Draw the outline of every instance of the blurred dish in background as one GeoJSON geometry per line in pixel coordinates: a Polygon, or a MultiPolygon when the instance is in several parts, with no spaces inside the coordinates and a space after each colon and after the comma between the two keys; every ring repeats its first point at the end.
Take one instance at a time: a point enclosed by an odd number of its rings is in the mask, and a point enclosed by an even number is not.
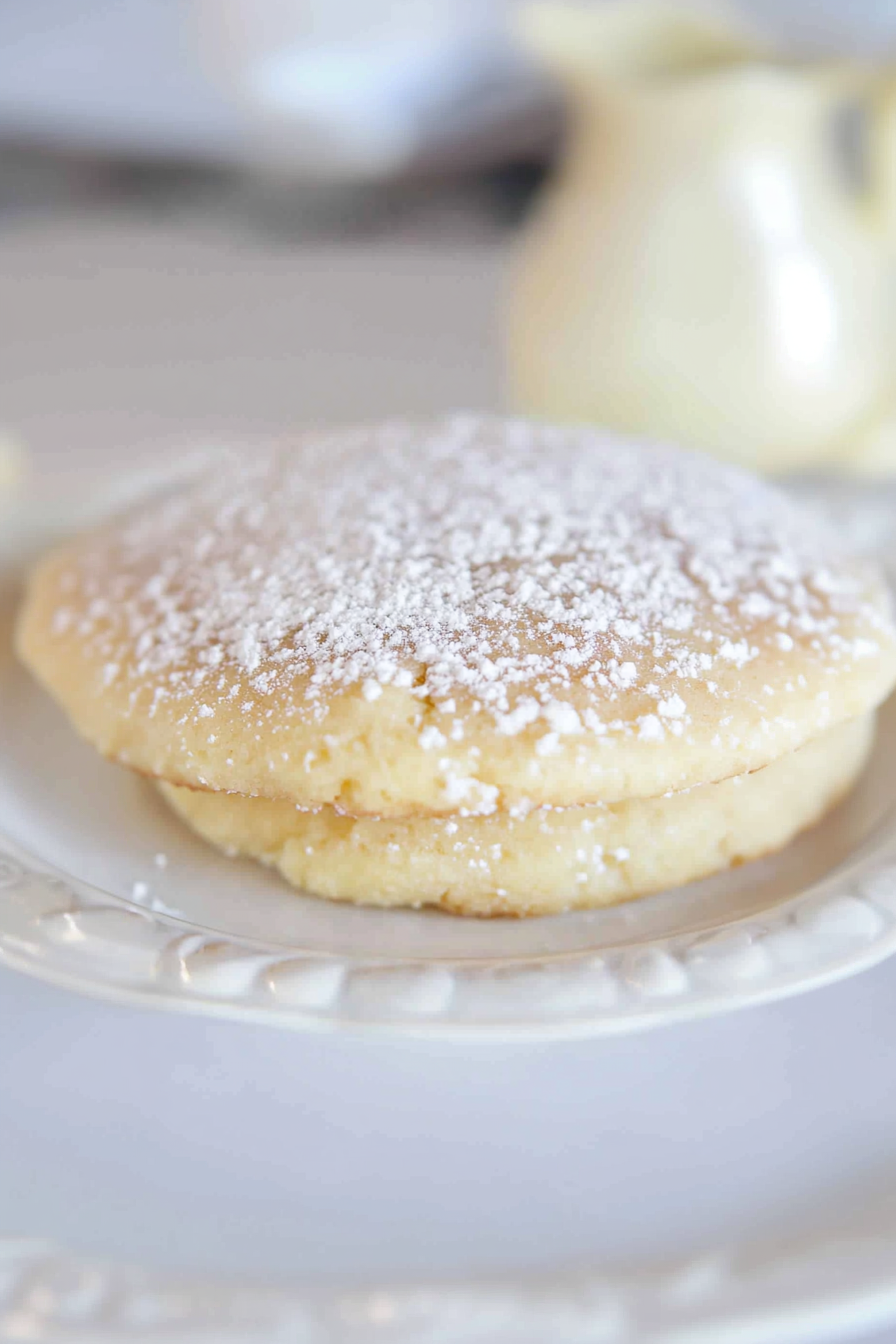
{"type": "Polygon", "coordinates": [[[531,144],[544,125],[545,89],[536,73],[508,39],[507,0],[405,0],[401,5],[366,0],[195,0],[204,51],[216,78],[223,78],[250,131],[253,161],[294,174],[328,179],[385,177],[421,165],[432,167],[445,162],[473,166],[498,161],[531,144]]]}
{"type": "Polygon", "coordinates": [[[737,28],[677,7],[633,1],[603,6],[537,5],[523,10],[522,36],[564,84],[573,110],[572,140],[564,164],[539,205],[521,249],[510,303],[508,340],[512,400],[525,411],[548,417],[597,421],[627,432],[674,440],[768,470],[787,471],[836,460],[877,470],[896,467],[896,432],[891,424],[896,355],[889,290],[896,234],[896,100],[893,73],[854,63],[775,62],[757,39],[737,28]],[[847,153],[849,133],[861,139],[862,155],[847,153]]]}
{"type": "Polygon", "coordinates": [[[436,169],[507,162],[523,147],[544,142],[548,98],[543,80],[511,42],[506,14],[513,0],[259,0],[201,0],[175,5],[139,0],[7,0],[0,8],[0,137],[88,149],[120,157],[271,167],[293,177],[380,178],[420,166],[436,169]]]}

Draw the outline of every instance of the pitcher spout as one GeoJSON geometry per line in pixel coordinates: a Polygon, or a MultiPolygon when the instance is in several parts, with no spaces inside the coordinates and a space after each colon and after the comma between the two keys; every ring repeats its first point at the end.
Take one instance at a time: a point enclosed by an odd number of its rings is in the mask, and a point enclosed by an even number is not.
{"type": "Polygon", "coordinates": [[[523,7],[517,21],[521,44],[544,66],[568,84],[593,85],[596,77],[615,82],[684,73],[761,58],[769,53],[765,44],[754,34],[701,8],[675,5],[658,0],[616,0],[601,5],[538,0],[523,7]]]}

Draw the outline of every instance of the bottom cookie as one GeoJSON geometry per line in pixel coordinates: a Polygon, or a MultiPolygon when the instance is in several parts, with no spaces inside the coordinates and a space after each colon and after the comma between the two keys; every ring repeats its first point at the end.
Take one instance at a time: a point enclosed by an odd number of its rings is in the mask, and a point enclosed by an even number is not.
{"type": "Polygon", "coordinates": [[[533,811],[521,818],[502,813],[467,818],[355,819],[326,808],[314,813],[300,811],[288,802],[192,790],[163,783],[158,786],[168,803],[196,832],[229,854],[250,856],[276,868],[295,886],[328,899],[384,906],[433,906],[468,915],[537,915],[612,904],[688,882],[776,850],[821,817],[849,789],[865,762],[875,733],[873,714],[843,723],[760,771],[663,797],[631,800],[611,805],[533,811]]]}

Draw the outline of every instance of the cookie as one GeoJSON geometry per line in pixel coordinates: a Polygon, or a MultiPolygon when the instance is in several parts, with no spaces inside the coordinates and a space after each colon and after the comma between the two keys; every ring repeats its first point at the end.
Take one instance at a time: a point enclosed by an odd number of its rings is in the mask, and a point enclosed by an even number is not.
{"type": "Polygon", "coordinates": [[[808,822],[850,782],[856,755],[825,761],[814,790],[742,830],[728,822],[731,788],[758,798],[775,771],[798,770],[803,748],[820,751],[840,725],[857,740],[896,678],[896,640],[885,585],[876,571],[842,553],[836,539],[779,492],[740,469],[667,447],[631,442],[593,430],[493,418],[456,417],[421,425],[395,423],[307,436],[251,456],[229,455],[211,472],[58,549],[33,574],[17,630],[20,654],[86,738],[109,758],[161,781],[180,812],[215,841],[277,863],[290,879],[340,899],[449,903],[454,909],[531,911],[623,899],[664,881],[685,881],[736,854],[766,853],[808,822]],[[617,878],[596,871],[571,880],[574,819],[562,820],[558,809],[596,808],[618,851],[652,799],[688,816],[716,796],[720,811],[688,862],[670,838],[668,865],[650,847],[617,878]],[[525,866],[459,881],[460,851],[441,846],[442,824],[469,824],[470,872],[480,843],[541,851],[545,815],[562,833],[539,861],[538,890],[525,891],[525,866]],[[378,855],[366,884],[348,859],[366,848],[378,855]],[[290,821],[276,853],[264,840],[275,817],[290,821]],[[407,881],[396,878],[394,854],[405,854],[407,881]],[[748,777],[717,796],[710,787],[748,777]],[[479,842],[484,821],[499,838],[479,842]]]}
{"type": "Polygon", "coordinates": [[[294,886],[330,899],[383,906],[433,906],[458,913],[481,915],[535,915],[613,904],[687,882],[778,849],[821,816],[848,790],[865,762],[873,737],[873,715],[846,722],[754,773],[658,798],[636,799],[614,804],[533,811],[516,817],[498,811],[484,817],[390,819],[350,818],[325,807],[315,813],[301,812],[288,802],[158,785],[169,805],[201,836],[229,854],[253,857],[277,869],[294,886]]]}
{"type": "Polygon", "coordinates": [[[390,425],[307,438],[290,446],[226,464],[197,483],[60,548],[34,574],[18,631],[20,653],[90,741],[111,759],[176,784],[288,800],[305,809],[328,805],[355,815],[393,816],[476,813],[528,805],[566,806],[654,796],[758,769],[838,723],[874,708],[893,682],[896,652],[885,591],[878,577],[837,554],[836,544],[772,488],[744,472],[700,457],[597,433],[517,421],[454,419],[426,426],[390,425]]]}

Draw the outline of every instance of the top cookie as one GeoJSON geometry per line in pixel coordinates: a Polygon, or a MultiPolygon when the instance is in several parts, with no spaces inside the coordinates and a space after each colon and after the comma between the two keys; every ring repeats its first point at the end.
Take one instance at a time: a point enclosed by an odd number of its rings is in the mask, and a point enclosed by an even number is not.
{"type": "Polygon", "coordinates": [[[838,554],[836,542],[772,488],[738,469],[674,449],[626,441],[605,433],[515,420],[455,418],[421,426],[398,423],[313,436],[251,457],[228,456],[216,472],[56,551],[34,574],[18,630],[21,654],[86,735],[106,754],[138,770],[193,787],[288,799],[304,809],[331,804],[354,814],[467,813],[653,796],[759,768],[837,723],[877,705],[896,678],[896,643],[885,591],[877,575],[838,554]]]}

